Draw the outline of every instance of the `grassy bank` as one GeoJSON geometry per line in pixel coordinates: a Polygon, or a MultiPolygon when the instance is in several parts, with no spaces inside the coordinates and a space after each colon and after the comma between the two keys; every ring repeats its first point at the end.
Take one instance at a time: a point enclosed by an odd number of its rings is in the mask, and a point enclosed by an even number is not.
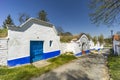
{"type": "Polygon", "coordinates": [[[6,29],[0,29],[0,38],[2,38],[7,37],[8,33],[8,30],[6,29]]]}
{"type": "Polygon", "coordinates": [[[108,64],[110,75],[113,80],[120,80],[120,56],[117,56],[109,55],[108,60],[108,64]]]}
{"type": "Polygon", "coordinates": [[[61,55],[58,57],[51,59],[47,60],[52,63],[51,64],[45,67],[39,68],[34,67],[33,65],[29,65],[18,67],[13,68],[1,67],[0,70],[0,80],[28,80],[32,77],[34,76],[38,76],[49,71],[62,65],[71,61],[72,60],[76,59],[77,58],[72,55],[68,55],[64,54],[62,55],[61,55]]]}

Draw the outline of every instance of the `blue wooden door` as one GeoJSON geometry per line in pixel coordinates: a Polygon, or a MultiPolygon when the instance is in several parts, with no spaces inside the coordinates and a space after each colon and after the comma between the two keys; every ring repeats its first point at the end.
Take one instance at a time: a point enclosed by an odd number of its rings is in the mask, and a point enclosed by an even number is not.
{"type": "Polygon", "coordinates": [[[43,41],[30,41],[30,54],[31,62],[35,62],[43,59],[43,41]]]}

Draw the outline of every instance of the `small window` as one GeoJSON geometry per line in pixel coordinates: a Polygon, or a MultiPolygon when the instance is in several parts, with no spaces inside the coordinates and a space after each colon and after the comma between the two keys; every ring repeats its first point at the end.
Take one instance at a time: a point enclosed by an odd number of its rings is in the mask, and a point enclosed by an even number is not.
{"type": "Polygon", "coordinates": [[[50,40],[49,44],[50,48],[52,46],[52,42],[54,41],[50,40]]]}

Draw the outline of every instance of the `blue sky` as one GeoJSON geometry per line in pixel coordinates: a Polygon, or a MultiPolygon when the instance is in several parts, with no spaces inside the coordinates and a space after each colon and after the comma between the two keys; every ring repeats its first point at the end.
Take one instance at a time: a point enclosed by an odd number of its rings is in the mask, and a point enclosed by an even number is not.
{"type": "Polygon", "coordinates": [[[1,26],[4,20],[5,20],[8,15],[9,14],[10,14],[15,24],[18,25],[20,24],[18,20],[19,15],[20,13],[24,13],[28,14],[32,17],[37,17],[37,15],[40,10],[44,10],[46,11],[48,15],[48,20],[49,18],[50,22],[56,26],[60,26],[61,27],[67,32],[67,31],[72,33],[75,34],[80,34],[82,32],[91,34],[93,36],[97,36],[101,34],[102,34],[106,37],[110,36],[110,32],[111,28],[114,32],[114,33],[120,29],[120,26],[114,27],[112,27],[108,28],[108,27],[104,25],[100,25],[99,27],[92,23],[89,18],[89,14],[91,11],[88,7],[89,0],[0,0],[0,24],[1,26]]]}

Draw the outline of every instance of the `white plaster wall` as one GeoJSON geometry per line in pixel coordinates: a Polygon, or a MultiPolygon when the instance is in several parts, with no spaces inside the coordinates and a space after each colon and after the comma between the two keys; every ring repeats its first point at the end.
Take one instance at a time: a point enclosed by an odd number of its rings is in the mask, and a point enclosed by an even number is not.
{"type": "Polygon", "coordinates": [[[97,45],[96,43],[95,48],[96,50],[100,49],[100,44],[97,40],[97,45]]]}
{"type": "Polygon", "coordinates": [[[89,43],[90,45],[90,49],[94,49],[98,50],[99,49],[103,49],[103,43],[101,46],[99,42],[98,41],[96,45],[94,45],[94,43],[91,39],[89,43]]]}
{"type": "Polygon", "coordinates": [[[0,65],[6,66],[7,64],[7,50],[0,50],[0,65]]]}
{"type": "Polygon", "coordinates": [[[75,43],[74,42],[74,47],[75,53],[73,54],[77,54],[81,52],[82,51],[82,47],[81,44],[75,43]]]}
{"type": "MultiPolygon", "coordinates": [[[[115,40],[113,42],[113,46],[114,52],[118,52],[117,51],[116,46],[120,44],[120,42],[115,40]]],[[[116,53],[114,53],[114,54],[115,54],[116,53]]]]}
{"type": "Polygon", "coordinates": [[[99,47],[102,49],[104,48],[103,44],[99,47]]]}
{"type": "MultiPolygon", "coordinates": [[[[77,42],[65,43],[61,43],[61,52],[63,53],[70,52],[74,52],[72,53],[77,54],[81,52],[82,48],[82,46],[80,45],[82,45],[80,41],[78,40],[77,42]]],[[[94,42],[90,41],[88,43],[90,46],[91,44],[90,49],[96,49],[96,50],[100,48],[102,48],[102,46],[100,46],[99,42],[95,45],[97,46],[94,46],[94,42]]],[[[86,49],[89,50],[89,48],[86,49]]]]}
{"type": "Polygon", "coordinates": [[[117,45],[116,50],[118,55],[120,55],[120,47],[118,46],[117,45]]]}
{"type": "Polygon", "coordinates": [[[82,50],[82,43],[85,42],[86,43],[84,47],[84,50],[89,50],[90,49],[89,45],[89,41],[86,35],[82,35],[80,39],[78,41],[69,43],[62,43],[61,46],[61,50],[63,53],[68,52],[74,52],[72,53],[77,54],[81,52],[82,50]]]}
{"type": "Polygon", "coordinates": [[[59,46],[60,44],[59,39],[60,41],[59,35],[58,37],[53,28],[47,27],[41,25],[35,24],[34,24],[29,28],[27,29],[29,30],[26,30],[24,35],[28,36],[28,35],[32,35],[33,36],[29,36],[29,41],[30,40],[39,40],[44,41],[44,53],[50,52],[53,51],[60,50],[60,46],[59,46]],[[50,40],[52,40],[53,41],[51,47],[49,45],[50,40]]]}
{"type": "Polygon", "coordinates": [[[86,35],[82,35],[78,41],[76,42],[80,43],[81,47],[83,42],[86,44],[83,46],[83,50],[89,50],[90,49],[89,40],[86,35]]]}
{"type": "Polygon", "coordinates": [[[30,56],[30,41],[38,41],[36,40],[40,41],[44,41],[43,47],[44,49],[43,48],[44,53],[50,52],[53,51],[60,50],[59,44],[60,46],[59,38],[60,40],[59,36],[57,36],[54,30],[53,29],[53,28],[48,27],[37,24],[28,24],[24,26],[23,26],[23,30],[24,30],[24,28],[29,27],[27,30],[20,32],[19,31],[15,31],[9,30],[8,33],[9,40],[8,43],[8,50],[9,48],[8,56],[8,60],[19,58],[23,57],[30,56]],[[49,45],[49,41],[52,40],[53,42],[51,48],[49,45]]]}
{"type": "Polygon", "coordinates": [[[120,55],[120,47],[118,47],[118,55],[120,55]]]}
{"type": "Polygon", "coordinates": [[[0,39],[0,65],[7,65],[7,39],[0,39]]]}
{"type": "Polygon", "coordinates": [[[113,43],[113,47],[114,53],[115,55],[116,48],[115,50],[115,45],[116,41],[114,39],[113,43]]]}
{"type": "Polygon", "coordinates": [[[66,45],[67,46],[65,43],[61,43],[60,46],[61,54],[65,53],[66,49],[66,45]]]}
{"type": "Polygon", "coordinates": [[[9,30],[8,33],[9,31],[9,35],[8,48],[8,60],[10,60],[23,57],[29,56],[28,52],[29,54],[29,47],[28,49],[29,45],[29,43],[28,45],[29,41],[28,38],[25,38],[25,34],[24,36],[22,32],[14,31],[9,30]]]}
{"type": "Polygon", "coordinates": [[[61,43],[61,52],[64,53],[69,52],[73,52],[75,54],[79,53],[80,51],[81,53],[81,47],[79,47],[79,44],[74,42],[70,42],[72,43],[61,43]]]}
{"type": "Polygon", "coordinates": [[[114,40],[113,43],[114,54],[116,54],[116,51],[119,56],[120,54],[120,47],[118,46],[120,43],[119,41],[114,40]]]}
{"type": "Polygon", "coordinates": [[[95,47],[94,46],[94,42],[91,40],[90,39],[89,46],[90,44],[90,49],[94,49],[95,47]]]}

